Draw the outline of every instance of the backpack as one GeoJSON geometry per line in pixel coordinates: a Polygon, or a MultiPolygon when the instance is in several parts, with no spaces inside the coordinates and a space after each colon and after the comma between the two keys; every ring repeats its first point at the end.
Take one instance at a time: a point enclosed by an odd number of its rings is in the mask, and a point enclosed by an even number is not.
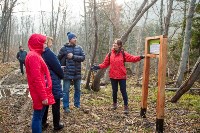
{"type": "MultiPolygon", "coordinates": [[[[126,62],[124,50],[121,50],[123,57],[124,64],[125,66],[125,62],[126,62]]],[[[111,53],[110,51],[108,57],[109,57],[109,61],[110,63],[110,59],[111,53]]]]}

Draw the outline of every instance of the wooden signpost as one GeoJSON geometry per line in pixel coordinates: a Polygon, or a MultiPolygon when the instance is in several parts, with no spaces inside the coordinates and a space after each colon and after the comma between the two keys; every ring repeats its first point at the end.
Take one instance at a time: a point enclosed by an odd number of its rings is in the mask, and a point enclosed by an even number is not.
{"type": "Polygon", "coordinates": [[[167,37],[163,36],[165,35],[160,35],[162,36],[148,37],[146,38],[145,43],[145,54],[144,65],[143,78],[142,91],[141,106],[141,110],[140,115],[142,118],[146,118],[147,105],[148,89],[149,78],[150,64],[150,58],[159,58],[158,69],[158,86],[157,99],[156,118],[156,131],[160,133],[164,132],[163,131],[164,117],[165,96],[165,81],[166,77],[167,51],[167,37]]]}

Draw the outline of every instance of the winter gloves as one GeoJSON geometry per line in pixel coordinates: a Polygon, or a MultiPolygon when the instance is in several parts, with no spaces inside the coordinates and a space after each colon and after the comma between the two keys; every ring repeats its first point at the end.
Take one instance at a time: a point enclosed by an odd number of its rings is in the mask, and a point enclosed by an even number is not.
{"type": "Polygon", "coordinates": [[[143,55],[141,55],[140,58],[143,59],[146,57],[143,55]]]}
{"type": "Polygon", "coordinates": [[[93,65],[91,68],[92,71],[96,71],[100,69],[101,68],[97,65],[93,65]]]}

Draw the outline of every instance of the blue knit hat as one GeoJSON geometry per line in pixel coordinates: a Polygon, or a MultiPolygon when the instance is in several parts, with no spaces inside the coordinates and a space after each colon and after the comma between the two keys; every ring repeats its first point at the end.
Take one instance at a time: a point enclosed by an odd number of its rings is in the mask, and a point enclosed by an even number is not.
{"type": "Polygon", "coordinates": [[[76,38],[76,35],[70,32],[67,33],[68,39],[69,40],[70,40],[74,38],[75,36],[76,38]]]}

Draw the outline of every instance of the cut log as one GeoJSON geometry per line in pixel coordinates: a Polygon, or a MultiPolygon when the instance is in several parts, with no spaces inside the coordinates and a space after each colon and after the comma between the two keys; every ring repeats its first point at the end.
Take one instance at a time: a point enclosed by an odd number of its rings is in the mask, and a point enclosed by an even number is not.
{"type": "MultiPolygon", "coordinates": [[[[179,90],[179,88],[167,88],[164,90],[175,91],[179,90]]],[[[200,88],[190,88],[190,90],[200,90],[200,88]]]]}

